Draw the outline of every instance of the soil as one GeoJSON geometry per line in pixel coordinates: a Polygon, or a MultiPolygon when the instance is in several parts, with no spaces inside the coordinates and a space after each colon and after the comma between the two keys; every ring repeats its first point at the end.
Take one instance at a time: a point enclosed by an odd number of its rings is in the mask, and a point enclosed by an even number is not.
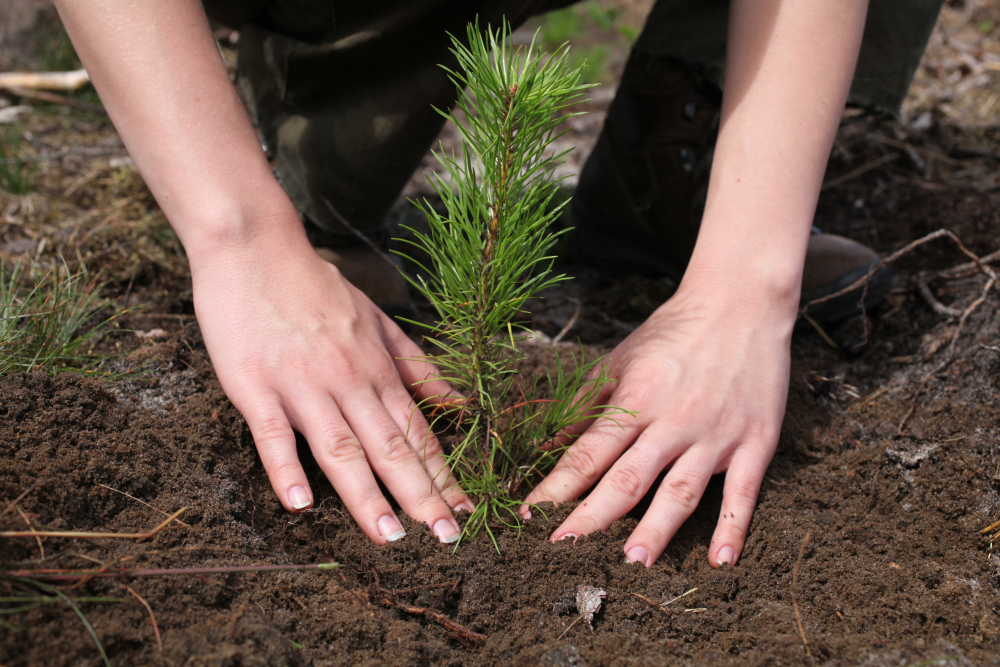
{"type": "MultiPolygon", "coordinates": [[[[110,388],[78,375],[13,374],[0,379],[0,530],[148,531],[181,507],[180,521],[145,539],[0,539],[0,597],[41,591],[8,575],[13,570],[45,568],[188,568],[339,563],[337,570],[107,577],[60,589],[72,597],[119,597],[122,601],[77,603],[114,665],[254,666],[277,665],[859,665],[1000,665],[1000,554],[982,529],[1000,519],[1000,295],[993,289],[963,324],[954,349],[948,349],[959,319],[937,314],[915,286],[922,271],[940,303],[964,311],[983,293],[985,278],[978,273],[956,280],[935,279],[932,273],[967,261],[946,239],[923,246],[895,264],[895,290],[882,310],[825,330],[839,350],[808,326],[796,333],[788,408],[776,455],[765,478],[742,558],[734,568],[711,569],[706,552],[719,513],[723,478],[714,479],[699,507],[651,569],[622,562],[622,546],[646,504],[599,535],[553,544],[546,539],[575,505],[549,506],[519,531],[496,526],[499,553],[484,535],[453,550],[438,543],[427,528],[404,519],[407,537],[386,547],[375,546],[358,529],[301,442],[299,454],[314,481],[318,507],[296,516],[284,511],[274,497],[243,419],[227,400],[213,372],[194,318],[184,257],[135,171],[83,153],[68,155],[38,174],[35,194],[16,199],[0,192],[0,256],[55,262],[59,254],[103,267],[123,306],[147,305],[126,315],[105,343],[123,352],[117,369],[139,369],[137,376],[110,388]],[[591,623],[577,618],[577,587],[601,587],[607,594],[591,623]]],[[[823,192],[816,224],[889,253],[938,228],[951,229],[973,253],[985,255],[1000,247],[1000,204],[996,191],[998,121],[960,122],[929,92],[969,63],[951,52],[1000,10],[989,3],[968,16],[958,3],[947,8],[900,123],[855,122],[842,128],[828,172],[833,179],[887,155],[884,138],[906,145],[897,159],[823,192]]],[[[673,291],[669,283],[641,278],[605,279],[585,267],[564,267],[580,278],[552,295],[533,313],[532,328],[553,337],[579,309],[580,317],[567,339],[581,339],[592,356],[619,342],[673,291]]],[[[83,621],[63,602],[0,616],[0,666],[101,665],[102,659],[83,621]]],[[[26,121],[45,150],[57,144],[119,147],[108,121],[66,113],[26,121]]],[[[552,345],[538,345],[525,367],[551,365],[552,345]]],[[[974,99],[965,87],[961,107],[981,111],[990,98],[974,99]]]]}

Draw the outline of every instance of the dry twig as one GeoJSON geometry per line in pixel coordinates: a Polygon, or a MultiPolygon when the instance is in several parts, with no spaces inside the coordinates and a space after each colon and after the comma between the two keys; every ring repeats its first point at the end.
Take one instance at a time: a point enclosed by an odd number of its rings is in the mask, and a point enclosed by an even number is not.
{"type": "Polygon", "coordinates": [[[962,314],[962,310],[944,305],[934,296],[926,280],[924,273],[922,271],[917,277],[917,286],[920,294],[935,312],[945,317],[960,317],[962,314]]]}
{"type": "Polygon", "coordinates": [[[886,257],[871,267],[866,275],[860,278],[850,285],[836,292],[813,300],[803,305],[800,309],[800,313],[805,313],[809,307],[822,303],[847,294],[868,283],[879,271],[920,246],[937,239],[944,237],[951,239],[958,247],[960,251],[972,260],[972,264],[981,272],[991,278],[996,278],[996,274],[991,267],[987,266],[980,257],[969,251],[957,236],[951,231],[944,229],[940,229],[910,243],[886,257]]]}
{"type": "Polygon", "coordinates": [[[487,636],[475,632],[453,621],[445,615],[430,608],[419,607],[402,602],[395,597],[392,592],[385,589],[379,588],[384,604],[391,607],[396,607],[408,614],[422,616],[437,623],[442,626],[450,637],[468,646],[475,644],[486,644],[487,636]]]}
{"type": "Polygon", "coordinates": [[[37,90],[63,90],[67,91],[76,90],[87,84],[90,80],[89,73],[84,69],[70,71],[58,72],[6,72],[0,73],[0,88],[27,88],[37,90]]]}
{"type": "Polygon", "coordinates": [[[808,531],[801,545],[797,560],[793,569],[793,580],[791,594],[795,613],[801,637],[808,657],[812,658],[811,651],[804,631],[799,608],[797,604],[796,594],[797,580],[800,564],[803,558],[805,550],[812,533],[808,531]]]}
{"type": "Polygon", "coordinates": [[[20,87],[11,87],[9,92],[20,97],[34,99],[64,106],[68,106],[78,108],[92,113],[106,115],[107,113],[103,106],[49,92],[20,87]]]}

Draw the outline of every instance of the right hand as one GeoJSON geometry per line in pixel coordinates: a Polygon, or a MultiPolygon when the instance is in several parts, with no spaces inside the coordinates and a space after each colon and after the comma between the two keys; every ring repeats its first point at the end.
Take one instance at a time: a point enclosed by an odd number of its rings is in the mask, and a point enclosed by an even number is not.
{"type": "Polygon", "coordinates": [[[452,392],[444,380],[424,381],[438,374],[431,364],[417,359],[424,353],[360,291],[351,285],[334,266],[322,260],[298,233],[291,239],[253,238],[240,247],[228,248],[192,264],[195,307],[207,347],[224,391],[247,421],[274,491],[288,511],[299,511],[314,503],[308,480],[297,457],[294,430],[304,434],[313,455],[358,524],[371,539],[382,544],[406,534],[375,480],[376,473],[409,516],[428,525],[441,542],[455,542],[460,532],[450,508],[470,510],[474,508],[446,466],[442,449],[410,393],[422,401],[440,400],[452,392]]]}

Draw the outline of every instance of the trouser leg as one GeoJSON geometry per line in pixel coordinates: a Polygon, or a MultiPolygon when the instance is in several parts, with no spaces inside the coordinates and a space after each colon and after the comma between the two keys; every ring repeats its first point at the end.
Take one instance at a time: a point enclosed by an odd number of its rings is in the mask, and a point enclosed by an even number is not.
{"type": "Polygon", "coordinates": [[[478,16],[481,25],[498,25],[505,15],[515,26],[530,16],[542,0],[385,0],[367,3],[309,0],[273,2],[241,27],[240,81],[253,106],[257,122],[274,154],[276,169],[289,196],[306,217],[333,236],[351,237],[326,206],[327,199],[353,226],[367,231],[378,227],[445,122],[433,107],[445,110],[456,102],[456,88],[440,65],[457,68],[448,35],[465,36],[467,24],[478,16]],[[314,27],[302,13],[302,5],[318,5],[331,10],[318,16],[314,27]]]}
{"type": "MultiPolygon", "coordinates": [[[[870,0],[869,7],[859,59],[849,98],[850,104],[890,114],[897,114],[921,58],[944,0],[870,0]]],[[[704,77],[721,87],[724,78],[729,0],[658,0],[651,11],[644,28],[634,47],[636,51],[652,56],[676,59],[696,68],[704,77]]]]}

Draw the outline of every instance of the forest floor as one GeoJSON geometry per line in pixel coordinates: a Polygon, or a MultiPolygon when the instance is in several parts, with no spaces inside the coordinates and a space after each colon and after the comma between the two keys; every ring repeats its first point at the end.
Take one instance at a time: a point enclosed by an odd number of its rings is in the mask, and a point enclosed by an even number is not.
{"type": "MultiPolygon", "coordinates": [[[[699,507],[651,569],[622,563],[622,546],[643,508],[575,545],[546,539],[574,504],[551,508],[520,531],[499,530],[499,556],[485,536],[452,548],[440,545],[424,526],[404,520],[408,538],[382,548],[371,543],[354,523],[304,447],[299,447],[319,501],[301,516],[286,513],[274,497],[244,421],[220,389],[194,318],[190,276],[182,249],[124,149],[92,91],[84,90],[60,105],[0,93],[0,106],[28,105],[15,124],[0,125],[5,165],[24,163],[31,187],[22,195],[0,191],[0,260],[52,267],[62,261],[100,276],[122,314],[103,341],[119,369],[142,369],[140,376],[106,387],[78,375],[11,374],[0,380],[0,530],[63,530],[144,533],[183,507],[186,513],[147,539],[0,539],[0,665],[101,665],[103,660],[87,626],[57,594],[16,578],[14,571],[48,569],[201,568],[340,563],[339,569],[94,578],[57,589],[65,597],[119,599],[75,603],[114,665],[542,665],[1000,665],[1000,556],[986,527],[1000,519],[1000,287],[989,290],[983,270],[950,270],[969,261],[947,237],[930,241],[896,260],[893,294],[881,309],[822,332],[805,327],[793,337],[791,388],[778,450],[764,482],[743,557],[735,568],[711,569],[706,553],[721,501],[722,478],[714,479],[699,507]],[[574,597],[579,585],[602,587],[608,594],[592,625],[578,618],[574,597]],[[41,602],[18,613],[9,599],[29,592],[41,602]]],[[[939,229],[949,230],[980,258],[1000,250],[1000,3],[947,4],[898,122],[856,118],[840,129],[815,224],[890,254],[939,229]]],[[[604,352],[620,341],[673,292],[671,283],[639,278],[603,280],[590,267],[565,267],[580,277],[534,310],[531,327],[551,338],[579,313],[567,338],[604,352]]],[[[602,76],[612,83],[644,2],[595,2],[579,7],[569,29],[587,50],[613,30],[615,47],[601,55],[602,76]]],[[[71,69],[72,53],[56,59],[61,30],[49,11],[5,33],[0,69],[71,69]]],[[[599,91],[567,136],[583,158],[593,143],[613,94],[599,91]]],[[[547,367],[561,346],[542,343],[531,347],[531,364],[547,367]]],[[[413,214],[401,201],[394,219],[413,222],[413,214]]],[[[234,62],[236,48],[221,31],[225,57],[234,62]]],[[[422,177],[416,176],[406,192],[423,195],[422,177]]]]}

